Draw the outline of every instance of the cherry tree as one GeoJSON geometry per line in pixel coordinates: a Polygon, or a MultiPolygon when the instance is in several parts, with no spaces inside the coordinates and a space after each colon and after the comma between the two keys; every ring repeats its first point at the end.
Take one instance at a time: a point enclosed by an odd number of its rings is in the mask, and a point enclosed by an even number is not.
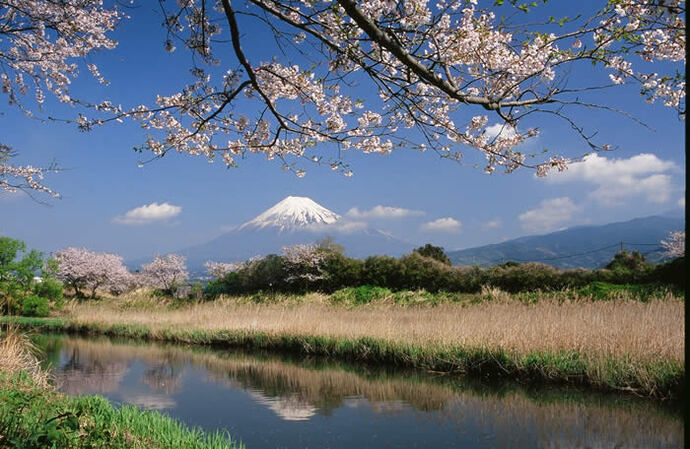
{"type": "Polygon", "coordinates": [[[185,262],[185,257],[177,254],[168,254],[167,256],[156,256],[151,263],[142,265],[142,273],[146,284],[154,288],[160,289],[169,292],[179,284],[188,278],[188,274],[185,262]]]}
{"type": "Polygon", "coordinates": [[[122,293],[131,287],[134,281],[133,276],[124,265],[122,257],[114,254],[96,252],[83,248],[70,247],[56,252],[54,259],[58,262],[57,276],[74,289],[77,296],[83,296],[82,289],[90,290],[90,297],[94,298],[98,288],[107,288],[112,291],[122,293]]]}
{"type": "Polygon", "coordinates": [[[327,253],[316,246],[312,244],[294,244],[294,245],[282,248],[282,259],[286,270],[288,274],[286,281],[291,282],[302,280],[310,282],[326,278],[323,266],[327,253]]]}
{"type": "Polygon", "coordinates": [[[221,279],[229,273],[238,271],[246,267],[249,262],[231,263],[225,263],[210,261],[204,262],[204,264],[210,276],[217,279],[221,279]]]}
{"type": "MultiPolygon", "coordinates": [[[[155,102],[129,106],[108,99],[92,105],[71,98],[66,87],[76,75],[76,64],[67,62],[91,52],[116,45],[106,34],[125,16],[92,0],[14,0],[0,7],[0,15],[9,25],[0,25],[0,63],[13,74],[0,79],[12,105],[32,92],[40,106],[45,90],[62,100],[85,108],[76,121],[83,131],[109,122],[133,119],[150,131],[138,150],[150,151],[154,159],[173,151],[209,158],[234,167],[246,154],[258,153],[283,162],[283,168],[304,176],[304,160],[326,165],[348,176],[353,174],[341,155],[345,149],[386,155],[401,147],[435,151],[439,156],[461,162],[468,147],[485,158],[484,170],[490,174],[499,167],[508,172],[528,166],[544,177],[551,169],[562,170],[575,158],[554,154],[540,156],[524,154],[521,144],[539,134],[539,126],[550,118],[562,120],[583,140],[583,152],[611,149],[612,142],[597,141],[596,130],[585,129],[575,118],[577,108],[600,109],[638,119],[606,102],[601,92],[633,83],[647,102],[659,101],[685,116],[685,0],[602,0],[600,8],[575,19],[544,17],[540,8],[512,1],[445,0],[361,1],[249,0],[245,2],[190,0],[158,2],[167,34],[162,41],[166,51],[187,50],[194,56],[190,69],[195,79],[174,93],[157,93],[155,102]],[[275,42],[275,56],[268,62],[244,51],[244,35],[250,28],[253,35],[275,42]],[[366,101],[353,96],[351,86],[369,90],[366,101]],[[568,77],[575,70],[607,75],[568,77]],[[241,97],[253,105],[240,111],[236,106],[241,97]],[[65,14],[78,6],[83,6],[88,13],[65,14]],[[326,157],[332,148],[338,148],[338,156],[326,157]]],[[[15,166],[4,175],[28,179],[15,166]]],[[[93,76],[105,83],[96,66],[87,65],[93,76]]]]}
{"type": "Polygon", "coordinates": [[[677,231],[669,233],[668,240],[662,240],[661,243],[665,250],[664,254],[670,257],[676,258],[679,257],[684,257],[685,253],[685,231],[677,231]]]}
{"type": "MultiPolygon", "coordinates": [[[[66,0],[57,2],[50,0],[9,0],[0,2],[0,92],[5,95],[8,105],[19,109],[32,118],[36,108],[41,112],[47,92],[63,103],[76,105],[81,102],[71,96],[69,86],[79,73],[78,60],[99,49],[113,49],[117,43],[106,35],[124,15],[114,9],[104,8],[101,0],[66,0]]],[[[46,167],[12,164],[10,160],[16,154],[9,145],[0,141],[0,190],[12,191],[20,189],[30,192],[42,192],[56,197],[60,196],[42,183],[45,173],[57,169],[52,163],[46,167]]],[[[106,83],[95,64],[86,64],[87,68],[101,83],[106,83]]]]}

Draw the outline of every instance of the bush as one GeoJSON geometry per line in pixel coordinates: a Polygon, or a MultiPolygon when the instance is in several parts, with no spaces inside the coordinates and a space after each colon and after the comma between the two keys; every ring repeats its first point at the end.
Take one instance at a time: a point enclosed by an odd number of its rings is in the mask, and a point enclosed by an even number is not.
{"type": "Polygon", "coordinates": [[[347,303],[358,305],[367,304],[373,301],[385,298],[392,295],[392,293],[389,289],[381,287],[366,285],[353,288],[352,287],[339,290],[332,294],[331,298],[334,302],[347,303]]]}
{"type": "Polygon", "coordinates": [[[26,316],[37,317],[44,317],[48,316],[50,311],[50,307],[48,299],[44,298],[34,295],[29,296],[25,297],[22,303],[22,315],[26,316]]]}
{"type": "Polygon", "coordinates": [[[398,290],[404,288],[405,281],[404,274],[404,268],[400,260],[389,256],[372,256],[367,258],[364,262],[362,277],[361,281],[366,284],[377,286],[386,287],[394,290],[398,290]]]}
{"type": "Polygon", "coordinates": [[[686,286],[686,275],[684,257],[680,257],[666,263],[658,265],[654,268],[650,275],[651,279],[656,282],[660,282],[665,284],[669,284],[684,290],[686,286]]]}
{"type": "Polygon", "coordinates": [[[578,293],[583,296],[591,296],[593,300],[609,300],[623,298],[633,298],[645,302],[655,297],[659,297],[668,292],[669,288],[654,284],[615,284],[599,281],[595,281],[579,289],[578,293]]]}
{"type": "Polygon", "coordinates": [[[317,284],[322,291],[331,292],[348,287],[360,285],[363,283],[362,278],[364,267],[364,262],[358,259],[349,258],[340,253],[331,250],[326,257],[323,266],[325,277],[317,284]]]}
{"type": "Polygon", "coordinates": [[[62,300],[63,296],[63,285],[61,282],[50,279],[45,279],[41,282],[36,284],[34,288],[34,293],[39,296],[47,299],[51,301],[58,301],[62,300]]]}
{"type": "Polygon", "coordinates": [[[422,247],[416,248],[413,252],[425,257],[434,259],[446,265],[450,266],[451,262],[447,255],[444,253],[444,248],[432,245],[428,243],[422,247]]]}
{"type": "Polygon", "coordinates": [[[525,263],[514,265],[505,264],[500,266],[493,267],[487,270],[488,275],[487,284],[508,292],[515,293],[522,291],[549,290],[557,290],[565,287],[564,279],[561,271],[547,265],[539,263],[525,263]]]}

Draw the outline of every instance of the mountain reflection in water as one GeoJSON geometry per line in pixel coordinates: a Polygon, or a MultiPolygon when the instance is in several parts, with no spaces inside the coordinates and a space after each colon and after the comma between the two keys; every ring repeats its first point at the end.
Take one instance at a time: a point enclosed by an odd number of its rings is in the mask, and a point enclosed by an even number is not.
{"type": "Polygon", "coordinates": [[[498,388],[466,384],[456,378],[435,377],[414,372],[400,372],[327,362],[321,359],[302,359],[207,349],[55,336],[39,336],[36,341],[45,349],[46,360],[52,367],[58,388],[69,395],[101,394],[115,402],[135,404],[143,408],[160,410],[187,423],[211,430],[226,429],[250,448],[271,447],[360,447],[613,448],[684,448],[684,420],[680,411],[664,408],[652,402],[633,398],[587,393],[578,390],[530,389],[504,385],[498,388]]]}

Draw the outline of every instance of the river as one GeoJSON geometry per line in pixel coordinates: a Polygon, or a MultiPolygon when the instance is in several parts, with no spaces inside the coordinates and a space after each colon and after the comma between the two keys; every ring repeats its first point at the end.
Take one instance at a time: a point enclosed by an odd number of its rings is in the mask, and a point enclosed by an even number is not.
{"type": "Polygon", "coordinates": [[[268,448],[590,448],[684,448],[684,420],[682,410],[631,396],[596,393],[574,388],[530,387],[512,384],[488,385],[443,375],[340,363],[323,359],[156,344],[98,338],[82,338],[42,334],[35,339],[44,352],[45,364],[53,372],[58,389],[69,395],[100,394],[116,404],[127,403],[169,414],[187,424],[210,430],[228,431],[233,438],[241,440],[249,449],[268,448]]]}

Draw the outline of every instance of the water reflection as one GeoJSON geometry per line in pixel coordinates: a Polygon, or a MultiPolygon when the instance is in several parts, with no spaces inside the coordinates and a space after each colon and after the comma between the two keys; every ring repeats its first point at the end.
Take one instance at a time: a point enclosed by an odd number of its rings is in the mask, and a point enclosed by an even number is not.
{"type": "Polygon", "coordinates": [[[593,448],[679,448],[684,446],[682,415],[647,401],[562,390],[526,390],[514,387],[497,389],[460,384],[458,380],[327,363],[322,360],[295,360],[273,356],[154,345],[129,344],[102,339],[95,340],[61,337],[40,337],[48,360],[52,362],[58,388],[69,394],[102,394],[112,400],[164,411],[190,424],[212,429],[227,429],[250,447],[379,447],[593,448]]]}

